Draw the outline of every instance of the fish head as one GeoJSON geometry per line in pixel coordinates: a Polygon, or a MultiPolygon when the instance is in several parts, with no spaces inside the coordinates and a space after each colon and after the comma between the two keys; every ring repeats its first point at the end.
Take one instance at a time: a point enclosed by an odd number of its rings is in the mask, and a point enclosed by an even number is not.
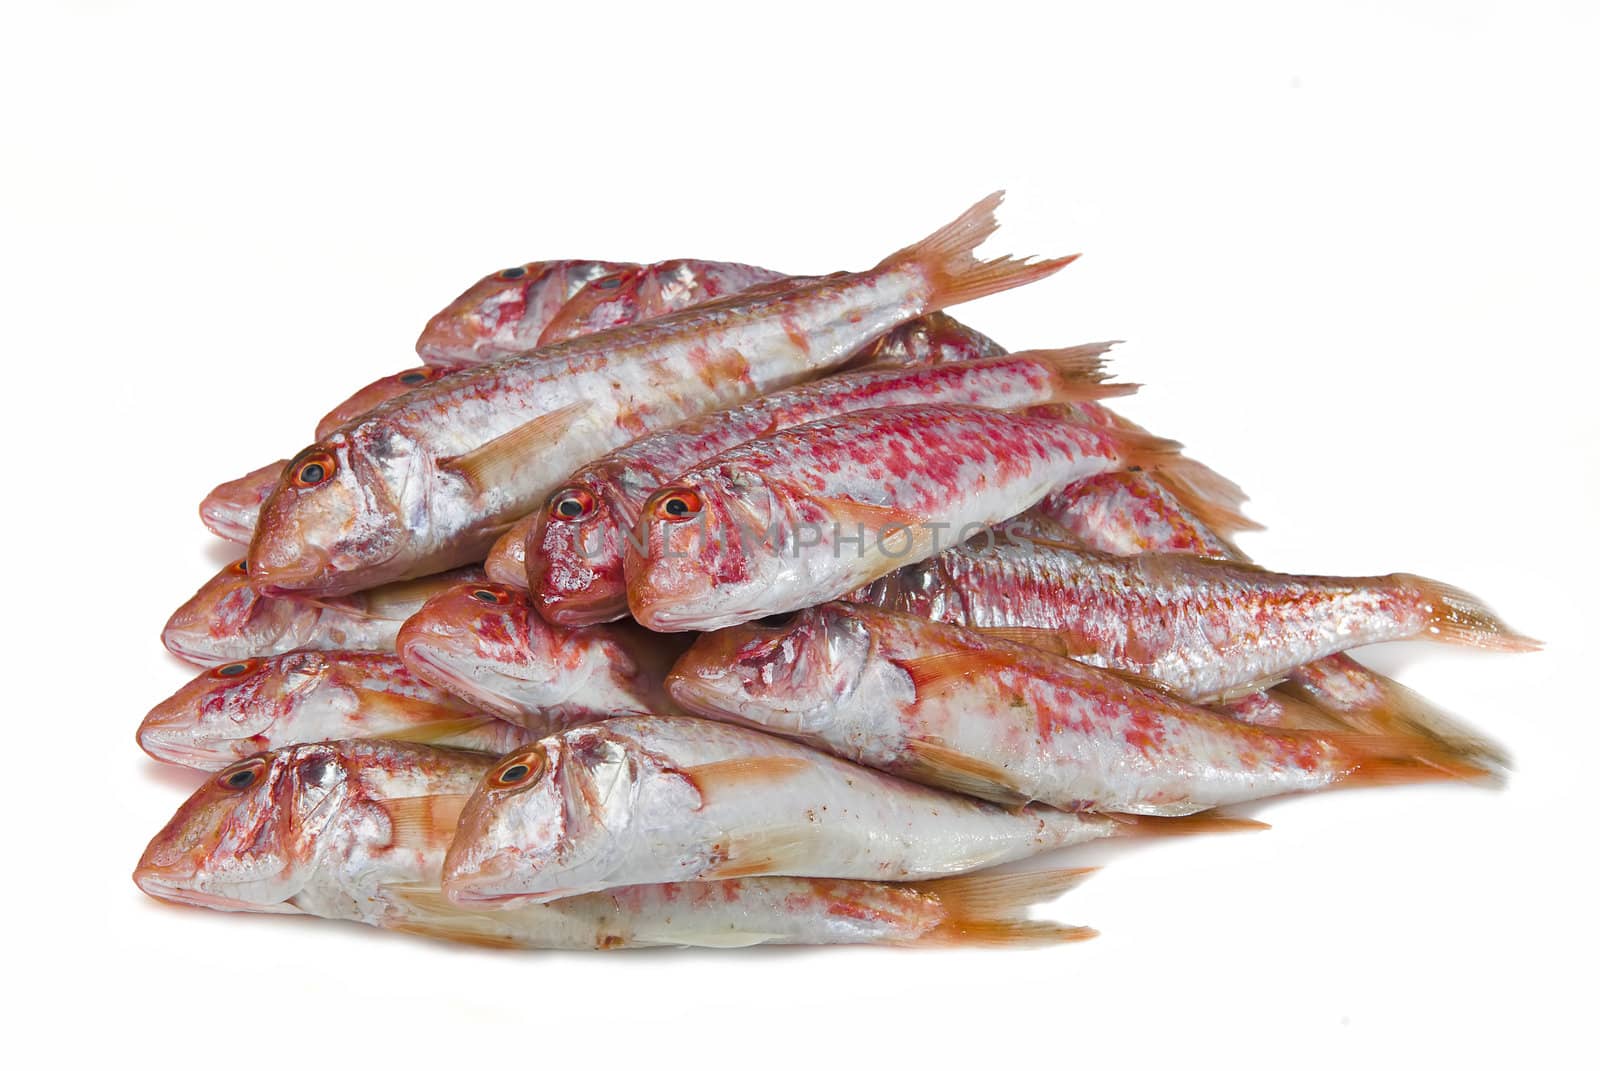
{"type": "Polygon", "coordinates": [[[645,501],[634,533],[625,549],[628,604],[636,620],[655,631],[709,630],[761,616],[748,608],[783,592],[782,578],[796,560],[785,552],[791,543],[786,496],[758,474],[723,465],[696,480],[662,488],[645,501]]]}
{"type": "Polygon", "coordinates": [[[278,478],[287,464],[287,460],[278,460],[237,479],[218,485],[202,501],[199,510],[203,524],[216,535],[231,542],[248,544],[253,536],[260,508],[276,486],[278,478]]]}
{"type": "Polygon", "coordinates": [[[484,277],[429,320],[417,342],[417,352],[426,364],[444,367],[460,367],[530,350],[540,345],[542,334],[565,304],[586,284],[624,266],[605,261],[542,261],[507,268],[484,277]]]}
{"type": "Polygon", "coordinates": [[[261,511],[248,556],[250,576],[263,591],[341,594],[400,578],[404,569],[383,570],[386,563],[400,563],[415,519],[427,516],[428,473],[414,471],[426,460],[401,434],[386,435],[372,448],[342,430],[301,452],[287,465],[261,511]]]}
{"type": "Polygon", "coordinates": [[[553,493],[545,510],[538,514],[528,540],[527,576],[540,613],[553,622],[570,628],[613,620],[627,614],[627,591],[624,576],[625,542],[629,528],[617,509],[615,493],[606,479],[582,477],[553,493]]]}
{"type": "Polygon", "coordinates": [[[171,615],[162,632],[163,643],[178,657],[203,666],[267,654],[297,645],[318,614],[316,608],[290,599],[269,597],[260,593],[251,579],[247,559],[240,559],[226,566],[171,615]]]}
{"type": "Polygon", "coordinates": [[[546,326],[539,340],[540,344],[547,345],[572,338],[638,322],[640,318],[639,289],[649,273],[644,266],[629,266],[594,278],[571,296],[546,326]]]}
{"type": "Polygon", "coordinates": [[[543,901],[633,882],[629,868],[637,863],[635,832],[702,804],[694,785],[663,759],[602,724],[575,728],[509,755],[487,773],[464,808],[444,868],[444,888],[451,900],[468,907],[530,899],[543,901]]]}
{"type": "Polygon", "coordinates": [[[314,434],[319,440],[326,438],[343,425],[394,398],[405,395],[417,388],[438,378],[446,372],[441,368],[422,365],[383,377],[363,387],[332,409],[319,421],[314,434]]]}
{"type": "Polygon", "coordinates": [[[419,676],[463,696],[509,720],[520,721],[559,684],[563,664],[553,656],[556,629],[537,616],[525,593],[500,584],[481,582],[456,585],[432,597],[402,626],[395,645],[400,658],[419,676]]]}
{"type": "Polygon", "coordinates": [[[199,788],[150,842],[134,873],[134,880],[144,892],[159,899],[222,910],[294,913],[292,898],[304,888],[315,869],[320,837],[337,822],[349,793],[350,774],[338,749],[330,744],[298,746],[260,754],[225,767],[199,788]]]}
{"type": "Polygon", "coordinates": [[[204,769],[218,769],[272,747],[274,731],[284,729],[303,702],[329,678],[331,660],[321,652],[296,652],[275,657],[239,659],[207,670],[151,710],[140,725],[137,741],[142,749],[160,761],[204,769]]]}
{"type": "Polygon", "coordinates": [[[834,602],[702,634],[674,666],[666,686],[675,702],[698,714],[796,734],[817,731],[836,714],[856,708],[866,696],[882,696],[876,677],[879,664],[874,633],[845,606],[834,602]]]}

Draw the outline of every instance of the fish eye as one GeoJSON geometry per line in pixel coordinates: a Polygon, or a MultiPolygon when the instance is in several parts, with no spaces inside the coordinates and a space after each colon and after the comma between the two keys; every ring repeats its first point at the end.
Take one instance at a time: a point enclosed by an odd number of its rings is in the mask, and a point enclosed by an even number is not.
{"type": "Polygon", "coordinates": [[[526,275],[527,271],[526,267],[520,266],[503,270],[499,274],[499,278],[506,280],[514,280],[519,279],[526,275]]]}
{"type": "Polygon", "coordinates": [[[477,587],[471,593],[471,597],[486,604],[503,605],[509,605],[512,600],[510,594],[502,589],[487,587],[477,587]]]}
{"type": "Polygon", "coordinates": [[[292,463],[289,470],[291,482],[296,486],[304,488],[316,486],[325,482],[337,472],[337,463],[330,452],[320,447],[314,447],[304,453],[292,463]]]}
{"type": "Polygon", "coordinates": [[[700,496],[691,488],[674,488],[657,493],[654,513],[659,519],[672,521],[687,519],[698,514],[702,508],[700,496]]]}
{"type": "Polygon", "coordinates": [[[488,776],[490,783],[499,787],[512,787],[537,781],[543,774],[546,766],[545,753],[542,748],[510,757],[488,776]]]}
{"type": "Polygon", "coordinates": [[[550,512],[552,519],[567,521],[582,520],[592,513],[595,507],[595,497],[588,491],[582,488],[569,488],[557,492],[551,501],[550,512]]]}
{"type": "Polygon", "coordinates": [[[234,572],[241,575],[248,575],[248,563],[247,559],[241,559],[232,564],[231,570],[234,572]]]}
{"type": "Polygon", "coordinates": [[[246,763],[226,769],[217,776],[216,782],[220,787],[232,791],[241,791],[250,787],[258,781],[262,773],[263,765],[259,760],[251,760],[246,763]]]}
{"type": "Polygon", "coordinates": [[[405,385],[412,386],[426,382],[430,377],[429,372],[422,370],[413,370],[400,374],[397,378],[398,382],[405,385]]]}
{"type": "Polygon", "coordinates": [[[213,675],[219,678],[228,679],[240,677],[250,671],[256,665],[256,660],[248,659],[222,665],[213,670],[213,675]]]}

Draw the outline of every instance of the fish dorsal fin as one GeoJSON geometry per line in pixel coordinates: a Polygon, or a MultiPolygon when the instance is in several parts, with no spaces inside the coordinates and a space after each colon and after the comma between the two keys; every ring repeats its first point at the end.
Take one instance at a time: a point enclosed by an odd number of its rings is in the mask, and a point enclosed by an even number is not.
{"type": "Polygon", "coordinates": [[[563,438],[590,407],[589,402],[576,402],[540,416],[464,454],[442,460],[439,465],[460,472],[474,489],[483,492],[508,483],[535,458],[547,452],[551,445],[563,438]]]}

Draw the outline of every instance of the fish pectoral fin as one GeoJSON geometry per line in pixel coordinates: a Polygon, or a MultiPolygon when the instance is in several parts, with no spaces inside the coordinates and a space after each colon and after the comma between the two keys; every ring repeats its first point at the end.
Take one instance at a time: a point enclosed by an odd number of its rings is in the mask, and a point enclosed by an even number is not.
{"type": "Polygon", "coordinates": [[[477,715],[452,718],[437,718],[382,732],[372,734],[372,738],[402,742],[433,743],[480,729],[493,723],[496,719],[488,715],[477,715]]]}
{"type": "Polygon", "coordinates": [[[549,451],[590,408],[588,402],[577,402],[542,415],[464,454],[441,460],[440,467],[456,470],[480,493],[511,482],[532,460],[549,451]]]}
{"type": "Polygon", "coordinates": [[[812,766],[806,760],[792,756],[773,755],[744,757],[682,768],[679,772],[689,781],[700,795],[703,806],[719,792],[742,789],[766,787],[803,772],[812,766]]]}
{"type": "Polygon", "coordinates": [[[959,685],[972,679],[992,673],[998,660],[994,651],[972,648],[964,648],[895,661],[909,675],[919,696],[933,694],[959,685]]]}
{"type": "Polygon", "coordinates": [[[1029,797],[1016,789],[1014,780],[1006,770],[934,741],[922,739],[910,739],[905,743],[906,759],[896,765],[895,772],[909,779],[1008,806],[1022,806],[1030,802],[1029,797]]]}
{"type": "Polygon", "coordinates": [[[432,849],[448,845],[453,837],[462,812],[469,797],[464,794],[439,794],[384,799],[377,801],[390,820],[392,845],[421,849],[432,849]]]}

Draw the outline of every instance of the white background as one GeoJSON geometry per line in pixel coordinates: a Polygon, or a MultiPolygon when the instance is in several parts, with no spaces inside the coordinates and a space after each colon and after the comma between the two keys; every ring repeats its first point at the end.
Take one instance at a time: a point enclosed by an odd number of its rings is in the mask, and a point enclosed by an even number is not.
{"type": "Polygon", "coordinates": [[[809,1064],[815,1059],[980,1066],[1538,1066],[1589,1048],[1594,938],[1595,381],[1597,24],[1588,4],[984,4],[441,5],[424,17],[391,5],[343,15],[330,6],[61,4],[0,26],[7,499],[5,952],[11,1051],[232,1066],[809,1064]],[[994,251],[1085,255],[1055,279],[957,312],[1016,349],[1121,337],[1120,371],[1149,386],[1125,411],[1245,484],[1269,529],[1244,545],[1270,566],[1327,573],[1426,572],[1477,591],[1549,650],[1515,658],[1405,646],[1370,651],[1370,660],[1509,742],[1519,767],[1504,792],[1441,788],[1336,793],[1261,807],[1272,832],[1072,855],[1111,865],[1050,913],[1103,930],[1095,942],[1033,952],[841,950],[538,956],[466,951],[318,920],[231,917],[156,905],[128,881],[138,854],[197,778],[156,768],[131,740],[140,715],[188,676],[157,642],[164,617],[229,556],[194,515],[208,487],[303,446],[316,417],[354,386],[405,366],[423,320],[482,273],[533,258],[702,256],[805,272],[868,266],[999,186],[1010,189],[994,251]]]}

